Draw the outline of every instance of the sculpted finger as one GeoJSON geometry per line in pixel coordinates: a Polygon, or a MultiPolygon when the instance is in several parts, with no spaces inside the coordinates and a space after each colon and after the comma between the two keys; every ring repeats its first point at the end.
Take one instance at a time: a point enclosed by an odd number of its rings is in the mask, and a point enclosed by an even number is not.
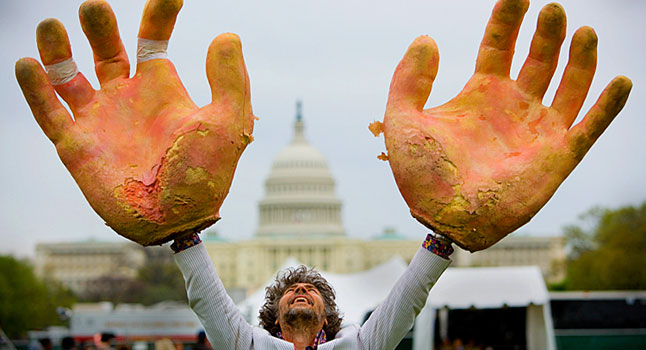
{"type": "Polygon", "coordinates": [[[183,0],[148,0],[145,5],[138,35],[137,64],[156,59],[168,59],[167,53],[168,41],[170,39],[176,20],[177,16],[183,4],[183,0]]]}
{"type": "Polygon", "coordinates": [[[431,91],[433,83],[438,71],[439,53],[435,41],[428,36],[420,36],[410,45],[405,55],[398,65],[393,76],[390,86],[388,101],[388,109],[394,108],[401,109],[414,109],[421,112],[425,104],[431,91]]]}
{"type": "Polygon", "coordinates": [[[54,89],[50,83],[46,73],[37,61],[32,58],[22,58],[16,62],[15,69],[15,73],[17,80],[36,120],[48,138],[55,144],[61,139],[65,132],[73,126],[73,122],[71,117],[56,96],[54,89]]]}
{"type": "Polygon", "coordinates": [[[143,13],[142,20],[140,25],[138,37],[141,38],[151,40],[169,40],[171,36],[176,20],[178,14],[183,4],[183,0],[147,0],[143,13]]]}
{"type": "Polygon", "coordinates": [[[561,120],[562,125],[566,128],[570,127],[576,118],[584,102],[593,79],[596,68],[597,58],[597,37],[593,29],[589,27],[582,27],[575,32],[570,49],[570,57],[552,105],[563,117],[561,120]]]}
{"type": "Polygon", "coordinates": [[[529,54],[520,72],[517,80],[519,87],[528,93],[538,98],[542,99],[549,86],[549,85],[557,66],[560,49],[566,34],[566,17],[564,9],[558,4],[552,3],[544,6],[539,15],[536,31],[532,40],[529,54]]]}
{"type": "MultiPolygon", "coordinates": [[[[168,60],[168,42],[175,26],[175,21],[179,12],[183,4],[182,0],[148,0],[146,4],[139,28],[139,37],[137,43],[137,71],[139,72],[141,67],[140,64],[148,61],[160,59],[168,60]]],[[[175,76],[175,72],[170,61],[155,61],[156,63],[146,68],[149,70],[156,70],[158,75],[175,76]]]]}
{"type": "Polygon", "coordinates": [[[42,21],[37,28],[37,44],[40,56],[52,85],[59,94],[68,104],[72,110],[84,105],[91,100],[94,94],[94,90],[84,76],[79,72],[72,58],[71,46],[65,29],[61,22],[56,19],[50,18],[42,21]]]}
{"type": "Polygon", "coordinates": [[[494,74],[505,76],[509,76],[516,41],[521,23],[529,5],[529,0],[499,0],[496,4],[486,28],[485,33],[480,46],[476,63],[476,73],[494,74]]]}
{"type": "Polygon", "coordinates": [[[206,65],[207,77],[211,88],[212,96],[212,104],[228,110],[234,115],[239,115],[244,119],[240,120],[247,131],[253,124],[253,117],[251,109],[249,80],[242,52],[241,42],[237,35],[230,33],[226,33],[218,36],[213,40],[208,49],[206,65]]]}
{"type": "Polygon", "coordinates": [[[594,143],[624,106],[629,95],[632,85],[631,80],[624,76],[618,76],[609,83],[600,96],[598,100],[586,115],[583,120],[568,131],[567,140],[569,148],[576,162],[580,161],[594,143]]]}
{"type": "Polygon", "coordinates": [[[100,83],[102,85],[116,78],[128,78],[130,71],[129,61],[120,36],[116,18],[111,8],[108,3],[102,0],[88,0],[82,4],[79,10],[79,16],[82,28],[92,48],[95,62],[95,70],[100,83]]]}

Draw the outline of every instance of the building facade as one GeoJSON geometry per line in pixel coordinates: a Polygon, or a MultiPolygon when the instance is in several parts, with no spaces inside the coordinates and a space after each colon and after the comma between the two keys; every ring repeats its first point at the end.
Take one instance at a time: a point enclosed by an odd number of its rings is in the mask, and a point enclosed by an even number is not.
{"type": "Polygon", "coordinates": [[[41,278],[58,281],[71,290],[78,294],[84,293],[92,282],[99,277],[109,275],[130,278],[136,277],[137,271],[146,261],[146,254],[143,248],[134,243],[128,242],[104,242],[88,241],[86,242],[51,243],[39,243],[36,248],[35,267],[35,274],[41,278]]]}
{"type": "Polygon", "coordinates": [[[472,254],[464,250],[458,249],[453,258],[456,262],[455,266],[521,266],[534,265],[540,268],[547,282],[558,282],[565,278],[565,269],[566,253],[563,238],[559,236],[522,236],[512,235],[503,239],[494,245],[484,250],[472,254]]]}

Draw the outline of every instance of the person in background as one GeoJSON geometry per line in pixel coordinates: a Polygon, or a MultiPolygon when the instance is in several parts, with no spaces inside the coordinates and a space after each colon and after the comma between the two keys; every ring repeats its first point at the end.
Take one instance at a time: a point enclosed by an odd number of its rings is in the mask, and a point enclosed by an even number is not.
{"type": "Polygon", "coordinates": [[[77,348],[76,342],[75,342],[74,338],[67,336],[61,339],[61,346],[62,350],[76,350],[77,348]]]}
{"type": "Polygon", "coordinates": [[[197,340],[193,347],[192,346],[192,350],[211,350],[212,348],[208,342],[205,331],[201,330],[203,331],[198,332],[197,336],[197,340]]]}
{"type": "Polygon", "coordinates": [[[174,342],[171,339],[167,338],[163,338],[155,341],[154,346],[154,350],[176,350],[174,342]]]}
{"type": "Polygon", "coordinates": [[[29,350],[42,350],[42,347],[39,341],[35,340],[32,339],[29,344],[27,348],[29,350]]]}
{"type": "Polygon", "coordinates": [[[461,338],[456,338],[453,342],[453,344],[454,350],[465,350],[465,348],[463,342],[461,338]]]}
{"type": "Polygon", "coordinates": [[[42,350],[51,350],[53,349],[53,345],[51,339],[49,338],[42,338],[37,341],[40,343],[41,347],[42,350]]]}
{"type": "Polygon", "coordinates": [[[103,333],[99,333],[95,334],[94,338],[95,346],[97,350],[109,350],[113,349],[112,344],[113,340],[116,336],[112,333],[108,332],[101,332],[103,333]]]}

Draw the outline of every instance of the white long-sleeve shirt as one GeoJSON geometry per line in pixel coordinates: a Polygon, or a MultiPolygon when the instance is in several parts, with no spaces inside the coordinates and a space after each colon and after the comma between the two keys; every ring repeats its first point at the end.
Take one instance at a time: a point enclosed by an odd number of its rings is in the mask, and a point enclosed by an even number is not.
{"type": "MultiPolygon", "coordinates": [[[[175,259],[184,277],[190,306],[201,321],[208,338],[215,350],[294,350],[294,344],[270,335],[268,331],[248,324],[226,292],[224,287],[214,268],[202,243],[175,254],[175,259]]],[[[421,247],[404,273],[399,279],[385,300],[377,307],[363,326],[353,325],[343,328],[334,339],[318,346],[318,350],[385,350],[394,349],[412,326],[416,316],[424,306],[430,290],[451,261],[434,254],[421,247]]]]}

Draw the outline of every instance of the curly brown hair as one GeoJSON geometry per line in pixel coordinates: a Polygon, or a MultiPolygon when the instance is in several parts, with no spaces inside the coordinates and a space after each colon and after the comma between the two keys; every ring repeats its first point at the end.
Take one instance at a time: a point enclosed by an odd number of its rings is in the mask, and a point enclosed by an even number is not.
{"type": "Polygon", "coordinates": [[[280,330],[280,326],[275,323],[278,317],[278,311],[279,301],[287,288],[296,283],[308,283],[314,285],[319,291],[323,299],[327,323],[323,328],[328,340],[332,340],[341,328],[342,318],[335,301],[335,292],[332,286],[322,277],[320,273],[303,265],[296,268],[289,268],[279,273],[274,281],[270,286],[266,287],[265,304],[261,307],[259,318],[261,327],[267,330],[271,335],[276,336],[280,330]]]}

